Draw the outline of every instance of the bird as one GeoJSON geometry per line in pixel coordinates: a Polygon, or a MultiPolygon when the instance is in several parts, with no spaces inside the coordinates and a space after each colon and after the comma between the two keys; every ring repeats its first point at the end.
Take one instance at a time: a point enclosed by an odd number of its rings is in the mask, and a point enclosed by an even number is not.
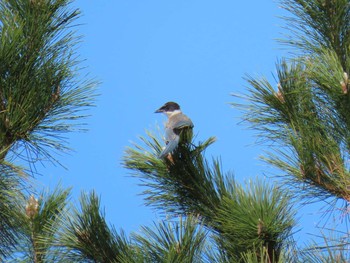
{"type": "Polygon", "coordinates": [[[168,119],[165,125],[165,130],[166,146],[160,154],[158,159],[162,159],[175,150],[179,143],[181,130],[185,128],[192,128],[194,127],[193,123],[190,118],[183,114],[178,103],[171,101],[166,103],[161,107],[154,113],[163,113],[167,115],[168,119]]]}

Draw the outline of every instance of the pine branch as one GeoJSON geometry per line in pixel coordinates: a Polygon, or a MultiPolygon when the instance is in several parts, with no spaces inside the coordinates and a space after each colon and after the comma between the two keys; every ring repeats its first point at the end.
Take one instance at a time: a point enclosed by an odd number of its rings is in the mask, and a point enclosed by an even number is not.
{"type": "Polygon", "coordinates": [[[167,262],[203,262],[206,235],[202,228],[198,226],[199,222],[195,217],[190,216],[186,218],[180,218],[179,221],[169,222],[160,222],[159,224],[155,224],[153,228],[149,227],[143,227],[140,234],[133,234],[132,237],[133,244],[132,249],[134,255],[127,253],[122,254],[119,259],[121,263],[152,262],[156,263],[167,262]]]}
{"type": "Polygon", "coordinates": [[[6,260],[10,262],[28,261],[37,263],[44,262],[56,262],[53,244],[57,238],[57,231],[55,231],[61,227],[61,218],[65,213],[67,209],[67,203],[70,190],[62,190],[59,186],[52,192],[41,192],[39,199],[32,195],[27,198],[26,205],[19,211],[22,211],[21,238],[13,254],[6,260]]]}
{"type": "Polygon", "coordinates": [[[80,202],[81,209],[74,209],[73,213],[65,216],[62,220],[63,228],[59,232],[59,238],[55,244],[58,248],[62,248],[63,252],[59,255],[63,262],[79,262],[84,261],[91,262],[120,262],[116,260],[122,251],[128,250],[128,242],[124,236],[124,234],[117,234],[114,228],[110,228],[106,223],[104,214],[101,210],[100,205],[100,201],[94,192],[88,194],[84,193],[81,195],[80,202]]]}
{"type": "Polygon", "coordinates": [[[133,148],[128,148],[123,160],[125,166],[136,172],[138,177],[142,179],[142,185],[148,188],[143,193],[145,197],[147,204],[155,207],[171,216],[180,215],[197,215],[201,222],[217,236],[216,242],[219,244],[219,248],[225,252],[230,260],[240,261],[243,254],[248,251],[257,251],[257,247],[264,246],[269,252],[271,262],[278,262],[282,249],[287,245],[291,230],[294,225],[293,214],[290,209],[289,197],[275,188],[270,188],[263,184],[256,182],[247,190],[235,183],[232,177],[222,175],[220,163],[214,160],[212,165],[203,157],[203,151],[211,141],[196,146],[192,143],[180,143],[177,149],[166,160],[156,158],[161,150],[161,145],[153,135],[149,133],[149,139],[141,138],[147,147],[142,147],[135,144],[133,148]]]}
{"type": "Polygon", "coordinates": [[[341,232],[334,229],[326,230],[328,229],[321,229],[322,234],[319,238],[324,241],[322,245],[318,244],[320,243],[312,242],[306,246],[307,247],[300,251],[300,259],[304,262],[326,263],[329,262],[348,262],[350,259],[350,255],[348,247],[349,245],[349,240],[348,233],[341,232]]]}
{"type": "Polygon", "coordinates": [[[215,161],[212,170],[209,166],[209,163],[204,160],[202,156],[203,152],[210,144],[214,142],[214,138],[211,138],[195,147],[193,143],[181,143],[188,140],[180,139],[180,144],[170,157],[163,160],[157,158],[162,150],[161,145],[155,137],[149,133],[150,140],[140,137],[149,149],[146,149],[136,144],[134,148],[128,148],[123,159],[124,166],[136,172],[135,176],[140,176],[142,183],[140,184],[146,186],[151,190],[145,190],[143,194],[145,195],[146,204],[158,208],[165,209],[165,212],[174,214],[178,213],[182,214],[184,213],[199,214],[204,217],[211,213],[215,210],[219,200],[218,189],[212,179],[216,177],[215,173],[220,172],[219,166],[219,162],[215,161]]]}
{"type": "Polygon", "coordinates": [[[20,211],[20,207],[21,203],[24,199],[22,192],[21,194],[22,183],[21,170],[17,167],[12,166],[5,163],[0,163],[0,261],[2,261],[14,251],[20,237],[20,231],[22,224],[22,219],[20,211]]]}
{"type": "Polygon", "coordinates": [[[258,180],[251,180],[245,189],[237,184],[229,196],[224,197],[214,219],[218,231],[217,242],[221,250],[231,252],[227,255],[229,259],[238,262],[243,262],[241,256],[254,253],[256,258],[266,257],[270,260],[266,262],[278,262],[281,258],[283,253],[288,250],[292,244],[292,240],[290,240],[292,228],[295,226],[294,213],[291,209],[290,197],[279,189],[275,187],[269,187],[265,183],[258,180]]]}
{"type": "Polygon", "coordinates": [[[242,261],[245,263],[268,263],[273,262],[278,263],[293,262],[297,263],[298,262],[302,263],[294,256],[287,255],[283,255],[277,260],[279,261],[271,261],[269,254],[269,251],[265,248],[267,247],[261,247],[260,249],[255,249],[255,251],[249,251],[245,253],[243,253],[242,257],[242,261]],[[256,253],[257,250],[260,252],[256,253]]]}
{"type": "MultiPolygon", "coordinates": [[[[325,200],[331,197],[336,201],[330,203],[331,211],[336,211],[335,205],[340,198],[347,208],[350,201],[350,167],[348,162],[350,154],[350,118],[348,113],[350,106],[349,84],[350,62],[349,52],[350,42],[350,5],[348,0],[282,0],[282,7],[291,13],[290,17],[285,17],[289,34],[282,42],[296,49],[295,57],[287,63],[285,59],[277,65],[276,85],[271,84],[268,80],[251,77],[246,78],[250,87],[247,95],[242,97],[249,103],[234,104],[244,110],[244,119],[250,123],[252,128],[257,130],[261,141],[268,142],[269,151],[262,159],[285,172],[282,176],[283,188],[288,191],[293,189],[297,198],[305,198],[309,203],[317,199],[325,200]]],[[[346,261],[345,253],[332,251],[325,256],[314,249],[311,256],[302,258],[302,262],[337,262],[346,261]]],[[[341,239],[340,244],[348,244],[341,239]]],[[[330,248],[329,243],[325,247],[330,248]]]]}
{"type": "Polygon", "coordinates": [[[291,36],[283,42],[296,47],[302,52],[311,53],[318,53],[319,50],[325,48],[334,51],[342,65],[345,68],[349,66],[348,61],[350,37],[350,8],[348,0],[326,0],[322,1],[316,0],[281,0],[282,7],[295,16],[285,17],[285,19],[288,23],[287,29],[291,32],[291,36]]]}
{"type": "MultiPolygon", "coordinates": [[[[19,146],[26,145],[35,155],[49,157],[48,148],[61,151],[67,149],[64,138],[59,135],[73,129],[77,120],[82,118],[81,111],[92,105],[94,94],[95,81],[80,81],[78,77],[77,61],[74,49],[78,39],[70,28],[72,23],[79,17],[79,10],[69,10],[68,5],[71,1],[65,0],[5,0],[0,3],[0,100],[0,158],[4,159],[11,150],[15,156],[20,153],[19,146]]],[[[36,162],[29,157],[25,156],[29,162],[36,162]]]]}
{"type": "MultiPolygon", "coordinates": [[[[263,157],[266,161],[278,167],[287,173],[290,184],[297,188],[298,194],[303,193],[304,197],[317,195],[322,198],[331,195],[341,199],[349,200],[349,167],[346,160],[349,155],[348,141],[349,133],[347,122],[348,116],[345,112],[344,96],[340,83],[340,77],[343,73],[335,58],[325,53],[322,60],[317,61],[308,67],[301,63],[293,64],[289,66],[284,61],[277,65],[278,75],[278,90],[273,89],[271,84],[265,80],[247,79],[251,86],[250,93],[246,98],[251,104],[241,106],[245,113],[244,119],[252,123],[253,128],[261,131],[259,136],[270,139],[277,146],[272,148],[279,154],[268,153],[268,157],[263,157]],[[304,188],[305,184],[311,186],[304,188]]],[[[311,63],[308,59],[306,63],[311,63]]]]}

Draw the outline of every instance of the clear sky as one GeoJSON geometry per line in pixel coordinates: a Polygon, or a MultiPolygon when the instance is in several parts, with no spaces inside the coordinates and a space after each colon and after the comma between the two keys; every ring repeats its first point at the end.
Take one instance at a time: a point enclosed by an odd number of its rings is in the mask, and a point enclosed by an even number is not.
{"type": "MultiPolygon", "coordinates": [[[[277,17],[283,14],[276,1],[241,1],[223,0],[219,1],[193,0],[166,1],[162,0],[115,0],[77,0],[72,5],[81,9],[83,15],[78,22],[84,24],[77,29],[84,37],[78,51],[92,77],[101,81],[98,91],[100,95],[96,103],[96,107],[90,110],[91,117],[86,120],[89,129],[88,133],[73,133],[68,136],[70,146],[76,150],[68,155],[58,156],[59,161],[66,166],[68,170],[48,164],[38,169],[43,175],[38,178],[38,185],[52,188],[60,181],[62,186],[73,186],[73,198],[77,197],[82,190],[88,191],[94,189],[101,197],[108,221],[118,229],[122,228],[127,232],[138,231],[141,225],[148,225],[154,220],[158,220],[159,216],[149,208],[144,206],[137,179],[130,177],[130,173],[121,166],[121,159],[126,146],[130,146],[132,141],[138,142],[138,136],[145,135],[145,129],[155,130],[157,125],[162,126],[165,119],[163,115],[153,114],[155,110],[168,101],[175,101],[180,104],[184,113],[191,117],[195,125],[195,132],[200,141],[216,135],[217,141],[207,152],[208,156],[221,156],[224,170],[233,172],[239,182],[264,176],[265,166],[258,158],[266,148],[255,145],[254,133],[246,129],[245,125],[237,125],[240,121],[240,112],[229,105],[235,99],[229,94],[244,92],[247,84],[243,78],[245,74],[264,75],[273,80],[272,75],[275,71],[275,62],[285,54],[275,39],[281,37],[283,21],[277,17]]],[[[308,208],[297,215],[301,218],[300,227],[307,227],[295,237],[300,240],[300,235],[309,232],[320,216],[308,208]]]]}

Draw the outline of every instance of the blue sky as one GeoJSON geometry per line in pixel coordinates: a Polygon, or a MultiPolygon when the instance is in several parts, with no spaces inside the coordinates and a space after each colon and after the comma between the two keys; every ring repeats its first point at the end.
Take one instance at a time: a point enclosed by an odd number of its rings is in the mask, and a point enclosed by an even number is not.
{"type": "MultiPolygon", "coordinates": [[[[137,179],[130,177],[130,173],[122,167],[121,161],[125,147],[130,146],[132,141],[138,142],[138,136],[145,135],[145,130],[155,130],[157,125],[162,126],[165,119],[162,115],[154,114],[155,110],[167,101],[176,101],[181,105],[183,110],[193,121],[198,139],[203,140],[216,135],[217,141],[207,152],[208,156],[221,157],[224,170],[233,172],[239,182],[264,176],[265,166],[258,158],[266,148],[255,145],[254,133],[242,125],[237,125],[240,121],[240,112],[229,105],[234,99],[230,93],[244,93],[247,85],[243,78],[247,74],[259,76],[264,75],[273,80],[272,76],[277,59],[286,54],[275,39],[281,37],[283,21],[277,17],[284,13],[275,1],[223,1],[192,0],[165,1],[161,0],[138,1],[78,0],[72,5],[81,9],[83,15],[78,22],[83,24],[77,31],[85,37],[77,50],[82,59],[87,59],[83,63],[90,75],[101,81],[96,107],[89,111],[91,117],[86,120],[89,129],[88,133],[73,133],[68,136],[70,146],[76,150],[68,155],[58,156],[59,161],[66,166],[68,170],[48,164],[38,169],[43,175],[38,178],[38,187],[55,187],[58,181],[64,186],[72,186],[74,199],[83,190],[88,191],[94,189],[101,197],[108,221],[118,229],[123,228],[127,233],[139,230],[141,225],[148,225],[154,220],[158,220],[159,216],[149,208],[144,206],[137,179]]],[[[308,209],[302,210],[298,216],[302,218],[300,226],[305,228],[295,237],[299,239],[315,225],[319,217],[316,210],[308,209]]]]}

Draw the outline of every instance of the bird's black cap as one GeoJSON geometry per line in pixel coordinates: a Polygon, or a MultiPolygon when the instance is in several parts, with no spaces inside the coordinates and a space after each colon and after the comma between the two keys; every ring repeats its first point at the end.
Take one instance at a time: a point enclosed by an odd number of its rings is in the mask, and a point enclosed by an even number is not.
{"type": "Polygon", "coordinates": [[[180,105],[175,102],[169,102],[165,103],[162,107],[155,111],[155,113],[172,112],[176,110],[180,110],[180,105]]]}

